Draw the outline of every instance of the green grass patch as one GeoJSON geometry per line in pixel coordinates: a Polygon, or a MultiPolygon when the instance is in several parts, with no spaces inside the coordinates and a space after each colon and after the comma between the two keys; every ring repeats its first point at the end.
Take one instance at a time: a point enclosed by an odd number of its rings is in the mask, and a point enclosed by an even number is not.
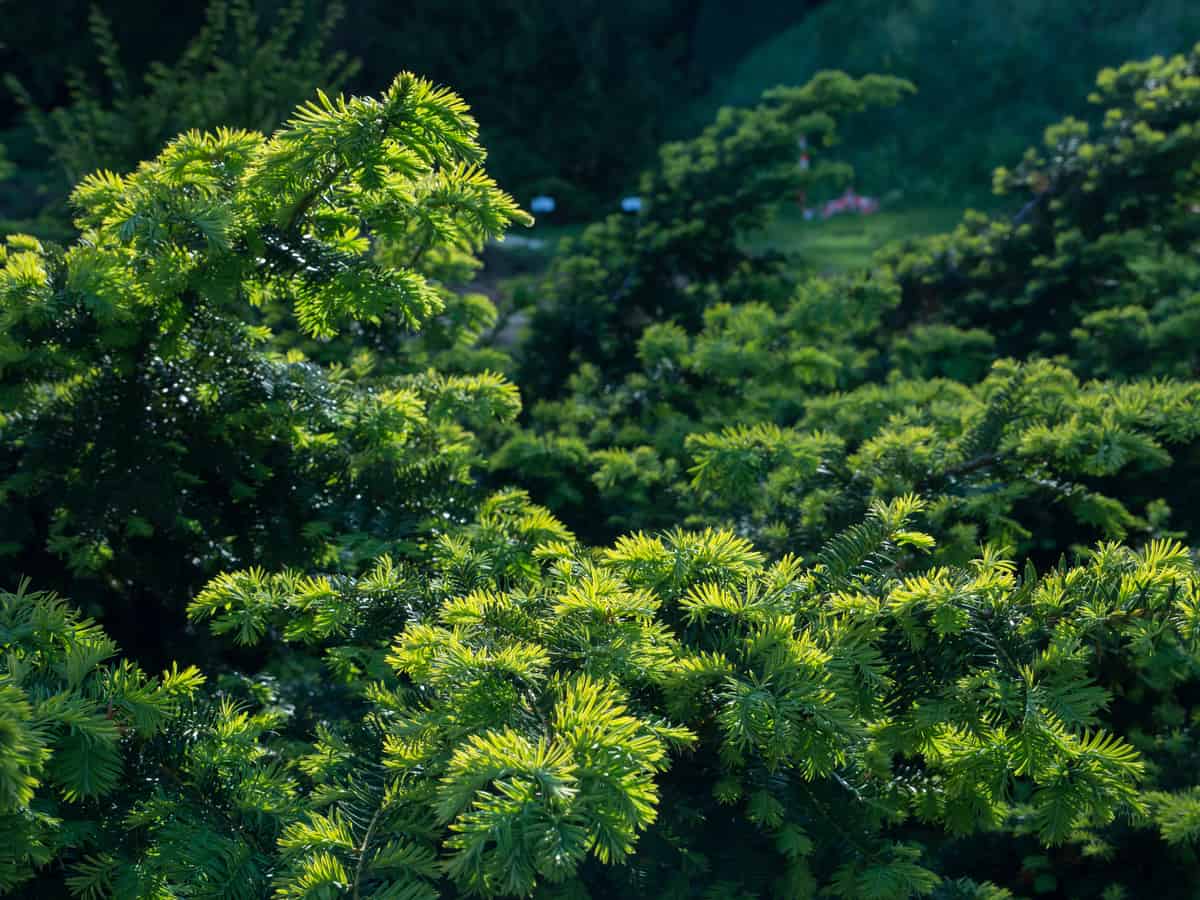
{"type": "MultiPolygon", "coordinates": [[[[903,238],[950,231],[960,222],[963,210],[957,207],[922,206],[886,208],[872,215],[847,214],[828,219],[805,220],[797,207],[784,206],[766,232],[746,240],[747,249],[758,252],[773,250],[793,255],[799,266],[821,273],[839,273],[867,267],[875,251],[889,242],[903,238]]],[[[511,270],[526,273],[543,270],[559,250],[562,242],[581,233],[583,225],[559,225],[539,222],[529,229],[516,229],[512,233],[516,241],[510,239],[495,246],[490,262],[503,275],[511,270]],[[527,239],[543,242],[536,246],[525,244],[527,239]]]]}
{"type": "Polygon", "coordinates": [[[757,251],[772,250],[793,254],[800,265],[822,273],[838,273],[866,267],[875,251],[891,241],[951,230],[959,223],[963,210],[953,207],[921,207],[886,209],[871,215],[846,214],[826,220],[819,219],[805,220],[799,208],[789,207],[782,210],[765,233],[747,242],[749,249],[757,251]]]}

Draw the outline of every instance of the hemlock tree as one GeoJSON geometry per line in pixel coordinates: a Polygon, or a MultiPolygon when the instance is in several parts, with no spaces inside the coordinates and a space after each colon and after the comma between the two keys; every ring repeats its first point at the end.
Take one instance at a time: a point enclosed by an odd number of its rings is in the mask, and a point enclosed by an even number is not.
{"type": "Polygon", "coordinates": [[[443,375],[431,370],[362,385],[353,366],[323,367],[273,351],[261,310],[285,305],[306,335],[324,339],[352,320],[384,320],[413,329],[441,310],[443,292],[418,269],[395,262],[445,248],[468,254],[524,214],[483,174],[475,123],[456,95],[403,74],[381,98],[319,99],[300,108],[285,128],[269,138],[247,131],[188,132],[129,176],[101,172],[84,179],[72,197],[82,238],[66,249],[16,235],[0,252],[0,435],[0,546],[8,565],[47,586],[71,584],[75,600],[103,611],[122,634],[158,625],[168,640],[177,629],[172,616],[199,585],[222,568],[253,561],[265,565],[348,564],[404,540],[429,521],[468,513],[475,490],[470,471],[477,452],[471,428],[518,412],[516,389],[496,374],[443,375]],[[374,249],[383,242],[391,249],[384,259],[374,249]]]}

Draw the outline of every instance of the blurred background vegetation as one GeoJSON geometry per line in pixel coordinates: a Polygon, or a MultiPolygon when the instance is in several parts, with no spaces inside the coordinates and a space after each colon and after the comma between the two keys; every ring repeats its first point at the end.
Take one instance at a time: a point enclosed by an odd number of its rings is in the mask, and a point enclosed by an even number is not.
{"type": "Polygon", "coordinates": [[[1200,5],[1186,0],[1055,0],[850,0],[780,3],[775,0],[577,0],[467,0],[451,5],[435,0],[355,0],[345,8],[318,0],[255,0],[176,4],[167,16],[150,0],[56,0],[53,17],[37,4],[11,4],[4,17],[5,89],[0,97],[0,140],[17,172],[0,183],[0,220],[51,236],[63,232],[62,197],[84,168],[132,166],[180,128],[226,124],[272,128],[271,112],[287,109],[319,83],[371,93],[402,67],[452,85],[473,105],[496,179],[523,201],[542,191],[556,197],[559,206],[547,226],[585,221],[612,210],[663,141],[693,135],[722,104],[746,105],[775,84],[798,84],[825,67],[896,75],[915,81],[920,92],[902,105],[864,115],[846,130],[842,152],[856,168],[859,191],[881,197],[892,216],[815,231],[785,217],[776,238],[803,252],[813,240],[834,243],[832,259],[855,261],[899,230],[938,231],[950,210],[991,205],[990,172],[1016,156],[1065,110],[1084,110],[1084,94],[1095,70],[1116,60],[1182,51],[1200,26],[1200,5]],[[66,122],[89,124],[93,142],[61,141],[66,122]],[[41,123],[28,109],[57,112],[41,123]]]}
{"type": "MultiPolygon", "coordinates": [[[[687,103],[697,102],[754,47],[800,18],[813,3],[778,4],[770,0],[644,0],[614,3],[591,0],[568,4],[543,0],[469,0],[451,5],[432,0],[396,4],[379,0],[355,0],[343,11],[335,4],[278,0],[208,4],[208,23],[216,10],[232,21],[211,39],[215,53],[243,77],[222,85],[253,94],[258,102],[280,110],[292,107],[295,97],[270,95],[261,82],[273,75],[281,85],[304,85],[294,63],[303,50],[320,45],[319,63],[310,63],[313,85],[330,83],[328,67],[337,54],[358,64],[344,71],[343,87],[360,93],[379,89],[402,67],[455,86],[472,105],[491,155],[490,166],[501,182],[522,197],[545,190],[559,197],[562,216],[580,221],[611,207],[614,193],[626,188],[672,130],[687,103]],[[237,15],[250,9],[256,14],[259,44],[247,39],[237,15]],[[288,51],[273,56],[266,46],[286,29],[288,51]],[[291,62],[290,78],[268,68],[266,62],[291,62]]],[[[158,63],[172,66],[192,48],[207,19],[204,3],[182,4],[166,16],[149,0],[61,0],[53,17],[34,3],[15,7],[5,14],[7,57],[2,68],[35,108],[79,107],[79,84],[99,106],[111,106],[127,94],[147,93],[142,80],[158,63]],[[98,47],[95,11],[107,20],[98,47]],[[109,50],[123,70],[117,79],[105,55],[109,50]]],[[[27,218],[65,184],[11,88],[0,102],[0,136],[23,175],[0,194],[0,218],[27,218]]],[[[121,165],[146,157],[155,148],[129,148],[122,158],[94,162],[121,165]]],[[[226,109],[213,109],[215,125],[245,112],[232,100],[226,109]]],[[[169,97],[179,106],[203,88],[195,83],[169,97]]],[[[171,104],[160,94],[154,107],[161,114],[171,104]]],[[[260,127],[267,123],[250,120],[238,124],[260,127]]]]}
{"type": "Polygon", "coordinates": [[[1053,0],[840,0],[822,4],[789,27],[748,50],[734,65],[712,74],[712,86],[693,106],[696,121],[706,121],[719,105],[751,103],[765,87],[800,80],[823,68],[840,68],[853,75],[875,72],[908,78],[918,86],[918,94],[899,107],[873,111],[846,128],[845,150],[858,175],[863,192],[901,197],[908,201],[962,206],[990,204],[991,170],[1021,155],[1064,110],[1087,113],[1085,98],[1095,71],[1115,61],[1188,51],[1200,26],[1200,4],[1186,0],[1053,0]]]}

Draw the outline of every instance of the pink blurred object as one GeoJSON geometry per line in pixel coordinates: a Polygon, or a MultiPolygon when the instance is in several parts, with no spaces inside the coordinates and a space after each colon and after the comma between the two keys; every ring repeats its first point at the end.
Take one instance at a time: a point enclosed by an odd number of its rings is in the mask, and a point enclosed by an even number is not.
{"type": "Polygon", "coordinates": [[[876,213],[879,209],[879,201],[875,198],[858,195],[852,189],[848,189],[842,196],[825,204],[821,210],[822,218],[827,219],[840,214],[855,212],[864,215],[876,213]]]}

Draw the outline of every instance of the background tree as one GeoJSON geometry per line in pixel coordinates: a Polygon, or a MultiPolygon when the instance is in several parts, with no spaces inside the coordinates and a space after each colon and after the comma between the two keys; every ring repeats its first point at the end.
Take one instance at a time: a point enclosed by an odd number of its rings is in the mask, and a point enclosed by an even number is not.
{"type": "MultiPolygon", "coordinates": [[[[345,11],[339,3],[330,3],[323,19],[309,36],[304,31],[306,2],[291,0],[262,28],[252,0],[211,0],[202,26],[174,62],[153,61],[139,80],[123,63],[111,20],[97,7],[92,7],[89,23],[101,73],[98,81],[77,70],[71,79],[69,103],[44,113],[26,88],[11,74],[5,83],[21,104],[39,144],[59,170],[51,179],[50,215],[67,190],[86,175],[98,170],[127,171],[154,153],[167,141],[182,131],[230,126],[271,132],[280,122],[281,111],[291,108],[321,87],[336,92],[358,68],[344,53],[328,52],[329,35],[345,11]]],[[[53,221],[46,223],[55,238],[62,233],[53,221]]]]}
{"type": "MultiPolygon", "coordinates": [[[[992,169],[1014,160],[1067,110],[1081,110],[1093,73],[1115,61],[1186,53],[1200,34],[1200,11],[1180,0],[1113,0],[1103,6],[1019,0],[999,6],[986,0],[850,0],[823,4],[787,27],[779,28],[714,77],[710,89],[680,120],[679,127],[697,129],[723,105],[749,105],[765,89],[780,83],[800,83],[822,69],[837,67],[855,75],[879,73],[911,80],[920,93],[902,106],[876,109],[847,124],[845,156],[859,174],[861,191],[880,196],[890,194],[897,205],[934,203],[959,208],[969,205],[1003,209],[988,189],[992,169]],[[1071,53],[1054,52],[1068,46],[1071,53]]],[[[1084,118],[1098,127],[1102,109],[1084,118]]]]}
{"type": "Polygon", "coordinates": [[[774,211],[801,189],[823,181],[845,181],[850,173],[846,166],[822,159],[808,171],[800,166],[799,138],[808,137],[815,147],[834,143],[838,119],[871,106],[894,104],[913,88],[906,81],[870,76],[856,81],[838,72],[824,72],[802,87],[773,89],[752,109],[724,109],[696,139],[664,145],[657,166],[643,174],[639,192],[646,210],[635,216],[614,214],[586,229],[554,262],[538,290],[520,380],[540,395],[552,396],[562,388],[574,365],[591,361],[618,375],[633,360],[632,347],[645,325],[666,319],[690,328],[698,324],[703,307],[716,296],[730,302],[742,296],[785,290],[790,280],[778,257],[751,255],[740,242],[768,224],[774,211]]]}
{"type": "Polygon", "coordinates": [[[1200,217],[1194,213],[1200,193],[1200,175],[1193,164],[1200,146],[1194,123],[1200,114],[1200,49],[1101,71],[1089,100],[1105,110],[1103,128],[1093,137],[1089,125],[1071,117],[1047,129],[1042,150],[1030,148],[1015,170],[999,169],[994,177],[997,192],[1022,191],[1025,206],[1014,219],[969,214],[953,234],[898,245],[881,255],[881,262],[895,273],[904,291],[894,327],[936,321],[961,328],[982,327],[995,337],[998,352],[1009,354],[1083,353],[1081,373],[1196,375],[1196,360],[1183,337],[1194,318],[1199,274],[1191,251],[1200,236],[1200,217]]]}
{"type": "MultiPolygon", "coordinates": [[[[938,539],[961,562],[984,536],[1048,560],[1100,538],[1163,535],[1172,509],[1181,534],[1192,534],[1190,467],[1195,457],[1195,383],[1127,379],[1166,375],[1194,379],[1192,351],[1183,341],[1196,288],[1188,249],[1195,241],[1195,53],[1101,72],[1096,98],[1109,106],[1104,136],[1085,144],[1073,119],[1049,130],[1055,189],[1032,194],[1021,222],[970,214],[955,233],[897,244],[881,253],[872,272],[840,278],[808,278],[779,257],[756,257],[727,233],[705,254],[705,236],[720,227],[723,202],[751,224],[766,216],[777,195],[751,193],[760,182],[747,176],[722,197],[710,179],[667,178],[677,159],[703,159],[710,137],[664,155],[663,168],[646,182],[663,184],[663,196],[637,221],[611,220],[554,261],[525,352],[532,375],[537,361],[569,360],[526,378],[526,422],[489,459],[496,477],[520,481],[590,539],[607,539],[626,529],[720,522],[781,550],[811,548],[861,516],[870,502],[915,490],[937,498],[938,539]],[[600,234],[629,234],[629,247],[649,248],[660,235],[678,235],[698,261],[672,282],[647,249],[645,286],[635,265],[617,290],[616,252],[599,252],[600,234]],[[1023,369],[1008,362],[988,374],[996,357],[1028,362],[1023,369]]],[[[1018,177],[1000,172],[998,183],[1037,182],[1043,158],[1031,150],[1018,177]]],[[[775,138],[764,128],[738,146],[748,160],[775,138]]],[[[782,179],[803,177],[781,143],[774,172],[782,179]]],[[[813,85],[855,85],[834,76],[813,85]]]]}

